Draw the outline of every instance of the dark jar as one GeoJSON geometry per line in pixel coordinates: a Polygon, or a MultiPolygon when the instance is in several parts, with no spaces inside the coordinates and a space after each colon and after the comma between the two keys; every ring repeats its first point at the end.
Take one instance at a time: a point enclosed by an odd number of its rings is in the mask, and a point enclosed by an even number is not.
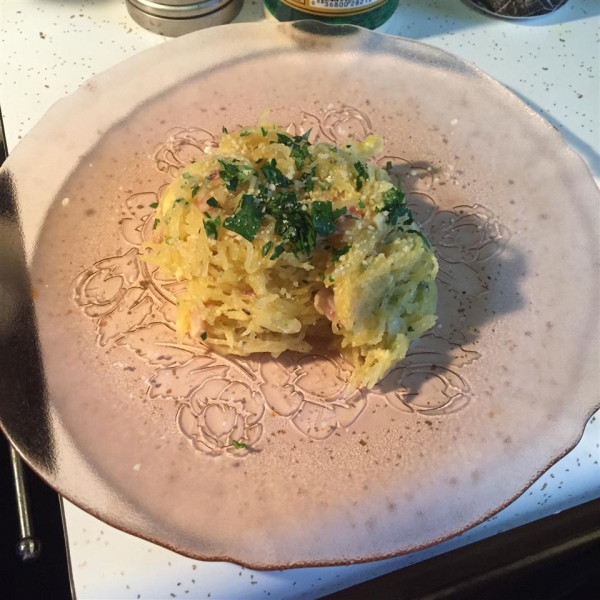
{"type": "Polygon", "coordinates": [[[294,21],[304,19],[312,19],[333,24],[349,24],[361,26],[373,30],[379,28],[389,20],[397,8],[398,0],[263,0],[265,13],[268,18],[273,18],[279,21],[294,21]]]}

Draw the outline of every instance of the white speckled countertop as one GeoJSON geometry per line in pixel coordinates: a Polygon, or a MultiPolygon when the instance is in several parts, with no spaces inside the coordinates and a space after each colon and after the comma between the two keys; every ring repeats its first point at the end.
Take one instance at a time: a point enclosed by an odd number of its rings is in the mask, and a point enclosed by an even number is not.
{"type": "MultiPolygon", "coordinates": [[[[590,500],[600,497],[600,420],[597,415],[591,419],[578,446],[555,465],[515,502],[487,522],[453,539],[422,552],[380,562],[348,567],[317,568],[257,573],[231,564],[193,561],[112,528],[65,502],[65,509],[74,584],[78,599],[263,598],[315,598],[590,500]]],[[[575,150],[581,154],[598,180],[600,173],[600,5],[588,0],[572,0],[562,9],[545,18],[527,22],[501,21],[478,13],[457,0],[400,0],[400,6],[386,30],[390,33],[422,40],[470,60],[507,86],[555,125],[575,150]]],[[[77,88],[87,78],[146,48],[165,42],[163,38],[142,30],[129,18],[123,0],[101,0],[82,2],[71,0],[0,0],[0,103],[10,150],[54,102],[77,88]]],[[[253,21],[263,19],[260,0],[248,0],[236,21],[253,21]]]]}

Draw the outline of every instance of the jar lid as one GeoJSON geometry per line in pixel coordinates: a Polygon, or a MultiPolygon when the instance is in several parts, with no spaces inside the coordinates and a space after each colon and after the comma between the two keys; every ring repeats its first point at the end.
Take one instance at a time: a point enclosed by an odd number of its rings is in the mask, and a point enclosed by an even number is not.
{"type": "Polygon", "coordinates": [[[183,35],[204,28],[228,23],[236,17],[243,4],[243,0],[202,0],[191,3],[187,0],[163,0],[156,2],[149,0],[126,0],[127,10],[136,23],[148,30],[161,35],[172,37],[183,35]]]}

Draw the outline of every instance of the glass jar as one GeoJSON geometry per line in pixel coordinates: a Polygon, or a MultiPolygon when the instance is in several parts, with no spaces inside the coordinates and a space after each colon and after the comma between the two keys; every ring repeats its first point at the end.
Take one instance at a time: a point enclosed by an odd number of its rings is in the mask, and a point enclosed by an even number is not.
{"type": "Polygon", "coordinates": [[[361,26],[373,30],[378,28],[388,21],[395,11],[399,0],[263,0],[266,18],[273,18],[279,21],[293,21],[303,19],[311,19],[334,24],[351,24],[361,26]]]}

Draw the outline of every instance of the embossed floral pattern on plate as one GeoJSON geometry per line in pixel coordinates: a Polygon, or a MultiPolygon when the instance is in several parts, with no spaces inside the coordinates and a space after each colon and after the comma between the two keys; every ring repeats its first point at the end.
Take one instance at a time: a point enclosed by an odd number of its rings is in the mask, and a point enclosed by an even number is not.
{"type": "MultiPolygon", "coordinates": [[[[97,343],[109,352],[113,346],[125,347],[155,369],[146,393],[150,399],[178,402],[177,421],[180,430],[194,448],[211,456],[247,456],[260,442],[265,414],[290,421],[298,431],[314,440],[323,440],[339,429],[344,430],[358,420],[370,401],[382,399],[398,411],[444,415],[464,408],[474,394],[465,368],[481,356],[474,343],[477,336],[477,314],[489,290],[484,266],[503,252],[511,234],[496,220],[492,211],[478,204],[441,210],[434,197],[435,177],[433,168],[425,163],[412,163],[399,156],[384,155],[377,160],[378,164],[393,163],[392,174],[400,178],[415,217],[435,248],[440,265],[439,277],[438,326],[424,336],[373,390],[357,390],[347,398],[341,393],[350,374],[349,366],[339,357],[317,352],[300,356],[287,353],[276,360],[265,354],[248,359],[218,355],[200,343],[179,344],[175,335],[176,301],[183,284],[163,277],[157,270],[138,259],[139,248],[151,231],[152,203],[157,202],[163,190],[141,191],[127,198],[121,223],[122,239],[132,248],[120,255],[106,257],[82,272],[74,283],[74,299],[88,317],[96,321],[97,343]]],[[[348,139],[362,140],[373,131],[367,114],[347,105],[325,109],[318,115],[305,111],[288,129],[296,135],[311,130],[312,139],[339,144],[348,139]]],[[[155,168],[174,179],[185,165],[217,145],[216,136],[203,128],[177,129],[170,130],[167,138],[153,153],[155,168]]]]}

